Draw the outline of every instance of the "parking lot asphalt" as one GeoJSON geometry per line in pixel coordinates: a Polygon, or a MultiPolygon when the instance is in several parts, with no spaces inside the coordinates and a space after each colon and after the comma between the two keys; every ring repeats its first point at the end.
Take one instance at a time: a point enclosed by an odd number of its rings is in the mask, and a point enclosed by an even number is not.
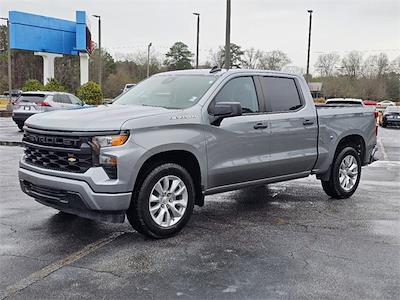
{"type": "MultiPolygon", "coordinates": [[[[319,183],[314,177],[231,192],[206,197],[206,205],[201,208],[197,207],[187,227],[178,236],[164,240],[149,240],[136,232],[127,224],[107,224],[66,215],[39,204],[20,191],[17,175],[18,163],[23,151],[21,147],[0,146],[0,299],[57,299],[100,298],[141,299],[145,298],[246,299],[379,299],[400,299],[400,129],[379,129],[380,161],[362,169],[362,178],[358,191],[348,200],[334,200],[325,195],[319,183]]],[[[2,126],[0,137],[5,134],[2,126]]]]}

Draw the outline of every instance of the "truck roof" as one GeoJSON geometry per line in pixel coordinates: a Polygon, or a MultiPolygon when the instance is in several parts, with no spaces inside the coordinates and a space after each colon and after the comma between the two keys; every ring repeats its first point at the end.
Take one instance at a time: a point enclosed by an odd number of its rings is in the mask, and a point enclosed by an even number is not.
{"type": "Polygon", "coordinates": [[[212,73],[210,71],[213,69],[188,69],[186,70],[169,71],[156,74],[153,76],[174,75],[184,74],[197,75],[214,75],[219,76],[223,74],[247,73],[253,73],[272,74],[288,76],[300,76],[292,73],[288,73],[280,71],[269,70],[251,69],[228,69],[230,70],[223,69],[217,70],[212,73]]]}

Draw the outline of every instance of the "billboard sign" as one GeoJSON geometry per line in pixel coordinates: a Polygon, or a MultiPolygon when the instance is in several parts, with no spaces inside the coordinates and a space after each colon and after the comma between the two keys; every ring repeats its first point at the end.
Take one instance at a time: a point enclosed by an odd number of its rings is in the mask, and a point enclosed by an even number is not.
{"type": "Polygon", "coordinates": [[[11,49],[15,49],[59,54],[68,55],[77,55],[81,52],[90,53],[92,49],[91,33],[88,24],[85,11],[76,11],[76,22],[72,21],[43,16],[17,11],[9,11],[10,29],[10,45],[11,49]]]}

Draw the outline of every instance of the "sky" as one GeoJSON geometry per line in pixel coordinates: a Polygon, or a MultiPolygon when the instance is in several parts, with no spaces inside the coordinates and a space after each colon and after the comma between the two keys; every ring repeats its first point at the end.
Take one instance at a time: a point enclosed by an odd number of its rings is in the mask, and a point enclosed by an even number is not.
{"type": "MultiPolygon", "coordinates": [[[[236,0],[232,0],[231,41],[240,45],[245,49],[252,47],[265,51],[280,50],[284,51],[292,61],[291,65],[305,68],[306,62],[309,16],[306,10],[313,9],[311,53],[311,67],[313,66],[319,54],[333,52],[343,55],[352,50],[362,51],[365,56],[386,52],[391,60],[400,55],[400,0],[236,0]]],[[[0,0],[0,16],[7,16],[9,10],[16,10],[65,19],[75,20],[75,10],[85,10],[89,15],[93,14],[102,15],[102,46],[115,56],[146,50],[148,42],[152,42],[154,51],[164,55],[175,41],[183,41],[194,53],[196,46],[196,17],[191,13],[196,12],[201,13],[200,26],[200,64],[208,59],[210,49],[215,50],[225,42],[225,22],[226,0],[78,0],[37,0],[33,1],[21,0],[0,0]]],[[[95,19],[91,17],[91,25],[94,41],[97,42],[97,24],[95,19]]]]}

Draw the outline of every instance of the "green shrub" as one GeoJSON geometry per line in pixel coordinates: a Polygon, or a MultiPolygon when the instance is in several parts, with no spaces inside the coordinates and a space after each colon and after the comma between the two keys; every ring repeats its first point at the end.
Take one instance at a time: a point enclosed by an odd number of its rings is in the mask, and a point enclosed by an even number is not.
{"type": "Polygon", "coordinates": [[[46,85],[44,87],[46,91],[50,91],[65,92],[66,90],[65,88],[60,82],[53,78],[54,79],[50,79],[46,85]]]}
{"type": "Polygon", "coordinates": [[[103,95],[100,87],[97,83],[90,81],[85,84],[79,87],[76,94],[78,98],[79,98],[87,104],[96,105],[102,104],[103,95]]]}
{"type": "Polygon", "coordinates": [[[42,91],[45,89],[42,83],[37,80],[33,79],[30,79],[25,82],[22,88],[22,91],[26,92],[29,91],[42,91]]]}

